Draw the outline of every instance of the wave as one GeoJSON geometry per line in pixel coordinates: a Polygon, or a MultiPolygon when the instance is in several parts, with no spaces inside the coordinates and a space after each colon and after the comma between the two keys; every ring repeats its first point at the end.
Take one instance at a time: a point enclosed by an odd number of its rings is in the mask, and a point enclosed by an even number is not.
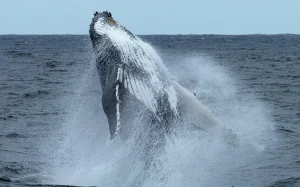
{"type": "Polygon", "coordinates": [[[6,51],[6,55],[7,55],[15,57],[31,57],[34,55],[32,53],[28,52],[22,52],[20,51],[12,50],[7,52],[6,51]]]}
{"type": "Polygon", "coordinates": [[[300,177],[290,177],[292,178],[281,179],[277,181],[270,185],[268,186],[271,187],[286,187],[288,186],[293,187],[300,186],[300,177]]]}
{"type": "Polygon", "coordinates": [[[4,177],[0,177],[0,181],[3,182],[11,182],[12,181],[9,177],[3,176],[4,177]]]}
{"type": "Polygon", "coordinates": [[[17,116],[9,115],[7,116],[1,116],[0,119],[3,120],[16,119],[17,119],[17,116]]]}
{"type": "Polygon", "coordinates": [[[67,70],[63,69],[57,69],[53,70],[49,70],[49,72],[69,72],[67,70]]]}
{"type": "Polygon", "coordinates": [[[4,136],[7,138],[26,138],[26,136],[16,133],[11,133],[4,136]]]}
{"type": "Polygon", "coordinates": [[[36,91],[24,94],[23,97],[26,98],[30,98],[41,97],[49,94],[50,92],[46,90],[40,90],[36,91]]]}

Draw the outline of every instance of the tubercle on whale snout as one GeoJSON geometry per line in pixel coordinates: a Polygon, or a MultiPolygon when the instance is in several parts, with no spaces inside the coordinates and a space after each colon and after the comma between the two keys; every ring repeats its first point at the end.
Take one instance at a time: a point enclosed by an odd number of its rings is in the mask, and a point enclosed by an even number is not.
{"type": "Polygon", "coordinates": [[[93,22],[95,22],[100,18],[106,18],[107,22],[111,24],[115,24],[117,23],[113,18],[111,13],[107,11],[100,12],[100,14],[97,10],[94,14],[94,17],[92,19],[93,22]]]}
{"type": "MultiPolygon", "coordinates": [[[[103,11],[102,13],[106,15],[108,16],[106,17],[112,17],[112,14],[111,13],[107,11],[103,11]]],[[[94,14],[94,16],[97,16],[99,14],[97,10],[94,14]]]]}

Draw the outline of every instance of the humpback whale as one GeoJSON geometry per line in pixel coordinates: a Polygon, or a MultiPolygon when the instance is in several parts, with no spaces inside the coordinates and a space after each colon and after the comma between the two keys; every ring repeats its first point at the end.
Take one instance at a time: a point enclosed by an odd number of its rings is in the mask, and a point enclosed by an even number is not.
{"type": "Polygon", "coordinates": [[[151,46],[132,33],[123,26],[114,20],[110,12],[105,11],[95,13],[91,23],[89,32],[93,47],[99,76],[103,93],[102,100],[103,109],[107,117],[111,140],[119,133],[121,134],[127,131],[129,126],[133,124],[133,119],[137,116],[147,119],[150,124],[158,124],[157,127],[163,131],[168,131],[170,127],[183,119],[184,114],[188,114],[201,129],[207,129],[220,124],[211,112],[199,102],[195,94],[187,90],[177,82],[170,78],[169,72],[156,52],[151,46]]]}

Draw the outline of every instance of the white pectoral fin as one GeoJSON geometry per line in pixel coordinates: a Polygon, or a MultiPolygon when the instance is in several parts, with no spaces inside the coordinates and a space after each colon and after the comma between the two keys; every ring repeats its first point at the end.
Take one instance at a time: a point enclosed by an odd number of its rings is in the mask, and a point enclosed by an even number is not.
{"type": "Polygon", "coordinates": [[[189,91],[185,88],[183,87],[177,82],[173,80],[173,85],[180,98],[180,107],[182,115],[187,116],[193,119],[193,124],[203,129],[209,129],[212,127],[218,126],[221,124],[220,123],[216,118],[213,113],[200,102],[195,95],[195,94],[189,91]]]}

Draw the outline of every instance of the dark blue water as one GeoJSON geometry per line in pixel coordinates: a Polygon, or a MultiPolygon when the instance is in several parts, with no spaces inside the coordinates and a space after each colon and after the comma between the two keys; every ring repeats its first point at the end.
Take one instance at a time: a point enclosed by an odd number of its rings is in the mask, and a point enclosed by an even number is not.
{"type": "MultiPolygon", "coordinates": [[[[166,149],[163,167],[163,172],[152,173],[143,186],[193,186],[300,186],[300,35],[259,35],[239,36],[189,35],[157,36],[140,36],[152,45],[161,56],[173,77],[195,93],[203,103],[213,110],[218,118],[237,133],[243,143],[235,150],[219,149],[221,144],[203,140],[196,141],[192,138],[177,139],[166,149]],[[155,180],[158,175],[164,175],[164,183],[155,180]]],[[[81,185],[118,186],[123,182],[125,186],[131,186],[130,177],[121,175],[119,170],[130,166],[122,167],[127,158],[123,152],[113,155],[106,155],[100,150],[106,150],[109,143],[106,118],[102,111],[100,82],[95,68],[93,50],[88,36],[0,36],[0,186],[61,185],[81,185]]]]}

